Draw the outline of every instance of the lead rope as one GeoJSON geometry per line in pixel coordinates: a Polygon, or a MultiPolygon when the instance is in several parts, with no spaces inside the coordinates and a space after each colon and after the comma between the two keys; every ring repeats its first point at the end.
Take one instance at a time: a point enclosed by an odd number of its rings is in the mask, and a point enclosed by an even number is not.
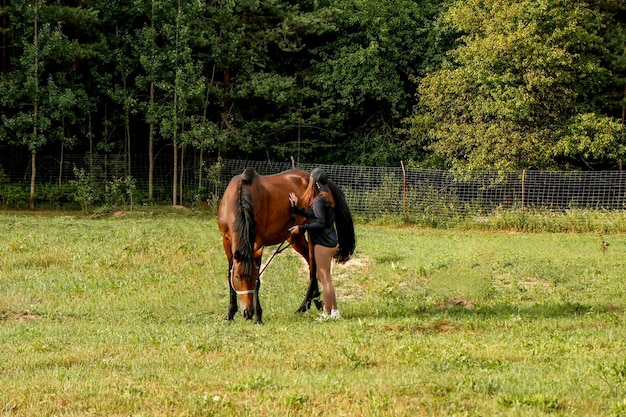
{"type": "MultiPolygon", "coordinates": [[[[276,250],[265,265],[259,272],[259,279],[276,255],[280,254],[291,246],[291,242],[289,242],[284,248],[283,245],[287,240],[290,236],[290,234],[287,230],[286,236],[280,244],[276,250]]],[[[290,205],[291,213],[290,218],[285,225],[284,228],[289,226],[290,224],[294,222],[295,217],[294,212],[294,207],[290,205]]]]}
{"type": "Polygon", "coordinates": [[[287,240],[289,236],[288,234],[287,236],[280,244],[277,249],[264,266],[260,271],[259,274],[259,278],[260,278],[262,274],[266,269],[275,256],[280,253],[289,248],[291,244],[291,242],[289,242],[285,247],[281,247],[287,240]]]}

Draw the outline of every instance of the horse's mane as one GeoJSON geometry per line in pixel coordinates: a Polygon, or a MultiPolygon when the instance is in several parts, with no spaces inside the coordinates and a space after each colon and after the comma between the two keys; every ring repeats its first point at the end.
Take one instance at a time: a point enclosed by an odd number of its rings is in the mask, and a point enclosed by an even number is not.
{"type": "Polygon", "coordinates": [[[240,260],[242,264],[244,274],[250,274],[253,266],[253,259],[256,223],[254,217],[252,195],[248,186],[252,184],[256,175],[256,171],[252,168],[246,168],[241,177],[237,192],[238,205],[234,228],[235,233],[237,237],[237,251],[241,254],[240,260]]]}

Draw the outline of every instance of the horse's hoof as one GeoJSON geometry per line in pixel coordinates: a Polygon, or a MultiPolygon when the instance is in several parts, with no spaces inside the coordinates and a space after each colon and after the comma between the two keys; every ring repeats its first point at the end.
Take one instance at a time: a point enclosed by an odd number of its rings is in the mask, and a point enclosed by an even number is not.
{"type": "Polygon", "coordinates": [[[324,309],[323,308],[323,301],[319,300],[313,300],[315,304],[317,309],[320,310],[324,309]]]}
{"type": "Polygon", "coordinates": [[[224,321],[229,322],[233,322],[234,320],[234,318],[232,317],[226,316],[224,319],[224,321]]]}

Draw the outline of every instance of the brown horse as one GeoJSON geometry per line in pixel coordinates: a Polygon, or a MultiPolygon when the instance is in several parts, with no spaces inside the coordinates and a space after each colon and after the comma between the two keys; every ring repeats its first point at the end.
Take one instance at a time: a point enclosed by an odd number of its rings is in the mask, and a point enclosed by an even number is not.
{"type": "Polygon", "coordinates": [[[259,301],[260,271],[263,250],[265,246],[279,244],[285,241],[291,242],[292,247],[309,263],[309,288],[298,312],[306,312],[314,299],[319,309],[321,305],[320,295],[311,248],[302,234],[289,235],[288,227],[303,223],[305,219],[292,213],[288,196],[292,192],[301,197],[308,186],[310,174],[302,170],[289,170],[278,174],[265,176],[259,175],[253,168],[246,168],[243,173],[234,177],[227,187],[219,205],[218,216],[218,225],[223,238],[223,244],[229,267],[228,277],[230,292],[230,302],[226,319],[232,321],[237,310],[237,297],[241,305],[243,316],[247,319],[254,318],[254,323],[262,323],[262,309],[259,301]]]}
{"type": "MultiPolygon", "coordinates": [[[[279,244],[288,241],[292,246],[309,264],[309,286],[303,301],[297,312],[307,312],[313,300],[319,310],[322,306],[317,278],[313,247],[302,234],[289,235],[288,230],[291,226],[303,223],[306,219],[293,214],[289,201],[289,194],[293,192],[298,196],[304,195],[307,188],[315,187],[315,181],[308,172],[301,170],[289,170],[278,174],[265,176],[258,175],[254,169],[246,168],[243,173],[234,177],[229,184],[221,200],[218,212],[218,225],[223,238],[223,243],[229,266],[228,278],[230,293],[230,302],[226,319],[232,321],[237,310],[237,298],[241,304],[243,316],[247,319],[254,318],[254,323],[262,323],[262,312],[259,297],[262,252],[265,246],[279,244]]],[[[338,262],[343,263],[350,259],[355,249],[356,242],[352,217],[343,191],[333,182],[329,180],[328,185],[335,201],[335,224],[338,241],[338,248],[333,258],[338,262]]]]}

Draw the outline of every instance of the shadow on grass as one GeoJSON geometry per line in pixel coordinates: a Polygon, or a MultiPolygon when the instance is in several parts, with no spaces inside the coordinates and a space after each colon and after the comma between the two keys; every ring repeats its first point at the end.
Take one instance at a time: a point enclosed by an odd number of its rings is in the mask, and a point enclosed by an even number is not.
{"type": "Polygon", "coordinates": [[[373,307],[368,309],[367,303],[357,306],[353,309],[352,316],[356,318],[387,318],[398,319],[419,317],[424,318],[436,318],[457,319],[480,318],[498,320],[508,320],[515,317],[531,320],[551,318],[566,318],[579,317],[591,314],[614,314],[621,315],[625,313],[626,307],[607,304],[586,304],[571,302],[556,302],[525,304],[521,303],[498,303],[491,305],[474,304],[466,301],[454,300],[444,303],[439,303],[428,305],[414,305],[398,300],[394,300],[383,307],[370,305],[373,307]]]}

